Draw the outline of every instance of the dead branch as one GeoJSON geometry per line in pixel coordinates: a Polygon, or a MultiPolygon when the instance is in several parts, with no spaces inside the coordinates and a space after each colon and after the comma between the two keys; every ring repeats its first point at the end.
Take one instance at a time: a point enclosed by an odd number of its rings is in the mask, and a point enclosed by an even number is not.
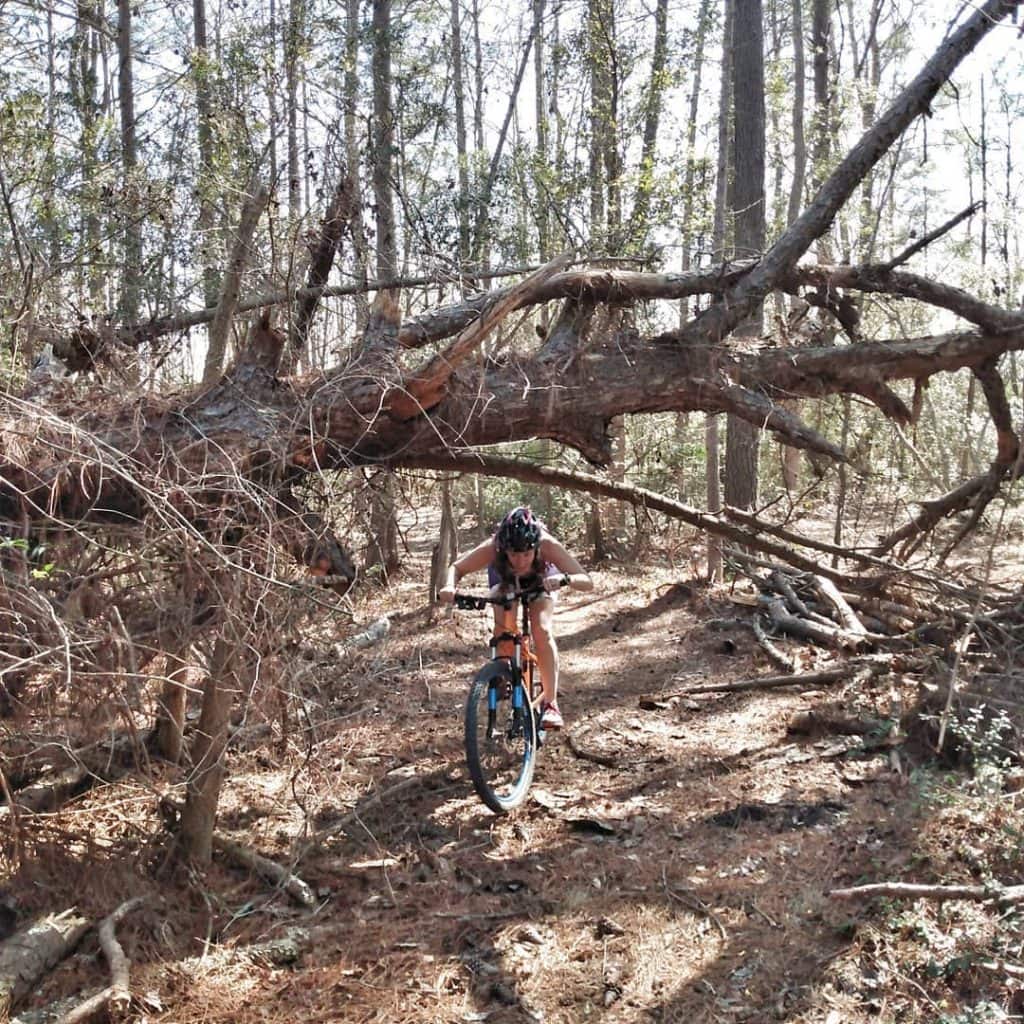
{"type": "Polygon", "coordinates": [[[666,869],[663,865],[662,874],[663,886],[667,895],[672,899],[686,907],[692,912],[698,913],[708,918],[717,928],[723,941],[728,941],[728,933],[719,916],[708,906],[706,902],[700,899],[692,889],[680,891],[673,888],[668,882],[666,869]]]}
{"type": "Polygon", "coordinates": [[[787,733],[792,734],[811,735],[825,732],[849,736],[859,736],[882,735],[887,723],[881,719],[860,717],[854,717],[827,709],[798,712],[791,717],[787,727],[787,733]]]}
{"type": "Polygon", "coordinates": [[[708,693],[729,693],[792,686],[817,687],[856,678],[883,675],[895,670],[895,659],[893,655],[869,655],[825,671],[792,675],[764,677],[742,680],[730,683],[713,683],[689,687],[659,696],[659,700],[668,700],[677,697],[708,693]]]}
{"type": "Polygon", "coordinates": [[[879,897],[943,900],[962,900],[978,902],[994,902],[1001,906],[1008,906],[1024,902],[1024,885],[1006,886],[995,884],[990,886],[976,885],[935,885],[890,882],[869,884],[848,888],[829,890],[828,896],[838,899],[857,899],[879,897]]]}
{"type": "Polygon", "coordinates": [[[392,416],[401,419],[410,419],[434,407],[443,398],[449,378],[462,363],[502,321],[511,312],[520,305],[528,302],[527,296],[533,295],[541,285],[566,266],[569,260],[568,255],[564,254],[555,258],[504,295],[496,299],[483,310],[478,320],[466,328],[443,352],[439,353],[404,382],[402,389],[394,392],[386,399],[392,416]]]}
{"type": "Polygon", "coordinates": [[[285,868],[250,849],[216,832],[213,836],[213,848],[234,864],[249,869],[272,883],[283,891],[302,907],[311,908],[316,905],[316,897],[309,885],[300,878],[285,868]]]}
{"type": "MultiPolygon", "coordinates": [[[[224,353],[227,335],[238,304],[242,275],[249,260],[252,237],[261,214],[269,199],[269,188],[254,178],[250,183],[240,215],[235,241],[224,277],[220,298],[209,331],[209,351],[224,353]]],[[[205,383],[211,383],[215,375],[220,373],[221,366],[211,366],[209,371],[215,371],[205,383]]]]}
{"type": "Polygon", "coordinates": [[[988,0],[947,38],[934,55],[887,109],[881,113],[820,188],[807,208],[775,242],[753,270],[723,296],[722,300],[680,332],[680,340],[697,341],[697,334],[715,343],[744,321],[808,249],[829,227],[844,204],[870,171],[916,118],[928,112],[935,96],[959,64],[996,25],[1019,5],[1019,0],[988,0]]]}
{"type": "Polygon", "coordinates": [[[761,615],[758,613],[753,616],[751,623],[756,640],[773,663],[784,672],[791,674],[796,671],[795,663],[782,652],[768,637],[765,631],[761,615]]]}
{"type": "MultiPolygon", "coordinates": [[[[15,803],[19,811],[37,813],[53,809],[89,787],[91,772],[84,764],[77,764],[69,767],[37,783],[15,791],[13,795],[15,803]]],[[[0,806],[0,817],[10,813],[12,809],[10,806],[0,806]]]]}
{"type": "MultiPolygon", "coordinates": [[[[618,499],[642,508],[651,508],[702,530],[722,536],[743,547],[759,550],[801,570],[830,576],[838,582],[849,582],[849,574],[828,569],[818,561],[802,555],[791,548],[764,539],[752,531],[735,526],[716,515],[702,512],[682,503],[642,488],[620,484],[589,474],[558,470],[517,459],[490,455],[451,452],[445,455],[400,459],[401,466],[452,471],[459,470],[546,484],[618,499]]],[[[895,563],[891,563],[894,574],[901,570],[895,563]]],[[[748,522],[757,522],[752,516],[748,522]]]]}
{"type": "Polygon", "coordinates": [[[339,171],[338,182],[321,224],[310,260],[306,278],[306,286],[297,297],[297,306],[290,334],[290,348],[293,359],[305,347],[307,335],[335,259],[344,229],[351,220],[354,210],[354,184],[347,167],[342,166],[339,171]]]}
{"type": "Polygon", "coordinates": [[[129,962],[116,936],[115,927],[132,911],[144,903],[143,898],[139,897],[124,902],[101,923],[99,929],[99,942],[109,964],[111,973],[111,984],[60,1017],[60,1024],[83,1024],[105,1011],[113,1022],[123,1019],[130,1007],[131,999],[129,962]]]}
{"type": "Polygon", "coordinates": [[[779,629],[794,636],[809,640],[832,649],[846,649],[855,650],[863,645],[863,636],[854,636],[834,626],[830,626],[791,614],[787,609],[782,598],[763,594],[758,597],[759,606],[764,609],[772,623],[779,629]]]}
{"type": "Polygon", "coordinates": [[[820,575],[814,575],[813,580],[813,585],[822,598],[834,608],[844,629],[853,636],[865,636],[868,632],[865,627],[833,581],[820,575]]]}
{"type": "Polygon", "coordinates": [[[890,272],[898,266],[908,261],[911,257],[925,248],[931,243],[949,232],[964,220],[974,215],[984,204],[979,200],[932,231],[927,233],[889,261],[878,265],[879,270],[884,273],[890,272]]]}
{"type": "Polygon", "coordinates": [[[73,951],[90,927],[90,922],[71,908],[58,914],[44,917],[7,939],[0,947],[0,1020],[7,1019],[18,1002],[33,991],[41,978],[73,951]]]}
{"type": "Polygon", "coordinates": [[[376,645],[386,638],[390,631],[390,620],[385,616],[376,620],[363,630],[334,645],[335,652],[340,655],[351,649],[363,649],[376,645]]]}
{"type": "Polygon", "coordinates": [[[775,568],[768,576],[767,584],[777,591],[783,596],[790,611],[810,618],[810,613],[803,601],[799,598],[786,574],[775,568]]]}

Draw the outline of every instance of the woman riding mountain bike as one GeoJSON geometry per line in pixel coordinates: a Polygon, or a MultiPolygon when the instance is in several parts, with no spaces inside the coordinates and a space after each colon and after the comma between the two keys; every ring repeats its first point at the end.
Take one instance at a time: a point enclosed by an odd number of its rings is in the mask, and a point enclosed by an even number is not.
{"type": "MultiPolygon", "coordinates": [[[[542,708],[541,727],[547,730],[560,729],[565,724],[557,703],[559,668],[558,650],[553,630],[554,593],[564,585],[580,591],[591,591],[594,587],[591,577],[564,545],[549,533],[527,506],[512,509],[504,518],[494,535],[458,559],[449,567],[444,587],[438,593],[439,600],[450,604],[454,599],[456,586],[465,575],[487,568],[491,597],[496,598],[539,585],[544,591],[530,603],[530,624],[534,649],[542,681],[542,708]]],[[[494,605],[495,635],[515,630],[515,608],[494,605]]]]}

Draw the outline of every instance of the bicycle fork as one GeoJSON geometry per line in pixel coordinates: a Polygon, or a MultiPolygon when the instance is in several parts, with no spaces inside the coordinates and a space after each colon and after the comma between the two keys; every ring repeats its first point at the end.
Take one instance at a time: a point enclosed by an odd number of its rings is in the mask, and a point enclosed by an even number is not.
{"type": "Polygon", "coordinates": [[[491,638],[490,646],[492,659],[508,659],[514,674],[510,685],[497,680],[493,681],[488,690],[488,717],[487,734],[490,739],[494,739],[497,720],[497,708],[501,699],[511,696],[512,710],[509,738],[522,734],[524,727],[524,718],[527,701],[525,687],[522,682],[523,678],[522,653],[522,637],[516,634],[505,632],[491,638]],[[506,688],[510,688],[511,694],[505,692],[506,688]]]}

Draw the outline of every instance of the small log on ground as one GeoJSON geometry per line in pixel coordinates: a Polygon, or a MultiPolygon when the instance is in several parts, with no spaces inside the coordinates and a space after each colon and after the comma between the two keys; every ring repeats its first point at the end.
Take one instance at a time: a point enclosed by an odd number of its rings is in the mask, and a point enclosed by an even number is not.
{"type": "Polygon", "coordinates": [[[786,574],[780,569],[775,569],[770,572],[768,579],[768,584],[785,598],[786,604],[790,611],[809,618],[809,610],[802,600],[797,594],[786,574]]]}
{"type": "Polygon", "coordinates": [[[316,897],[309,885],[286,868],[246,847],[215,832],[213,838],[213,848],[235,864],[250,869],[279,888],[301,906],[312,909],[316,904],[316,897]]]}
{"type": "Polygon", "coordinates": [[[135,898],[124,902],[101,923],[99,930],[99,941],[110,967],[111,979],[109,1006],[112,1017],[123,1015],[129,1008],[131,999],[130,986],[130,969],[129,962],[116,936],[116,927],[124,917],[143,903],[142,898],[135,898]]]}
{"type": "Polygon", "coordinates": [[[390,620],[386,617],[382,617],[369,625],[366,629],[335,644],[335,652],[339,655],[349,650],[356,649],[363,649],[374,645],[385,639],[390,631],[390,620]]]}
{"type": "MultiPolygon", "coordinates": [[[[218,832],[214,832],[211,840],[213,849],[238,866],[251,870],[279,888],[303,907],[311,908],[316,905],[316,898],[310,886],[299,877],[281,865],[230,839],[218,832]]],[[[178,828],[183,805],[166,796],[161,799],[159,809],[168,829],[173,832],[178,828]]]]}
{"type": "Polygon", "coordinates": [[[828,896],[838,899],[852,899],[871,898],[876,896],[918,899],[923,898],[935,900],[964,900],[978,902],[994,902],[1003,907],[1024,903],[1024,885],[1009,886],[993,885],[934,885],[907,883],[887,882],[830,890],[828,896]]]}
{"type": "MultiPolygon", "coordinates": [[[[107,1014],[113,988],[109,986],[96,992],[78,1004],[72,1009],[58,1018],[58,1024],[84,1024],[107,1014]]],[[[117,1020],[111,1012],[111,1020],[117,1020]]]]}
{"type": "Polygon", "coordinates": [[[88,998],[60,1018],[60,1024],[82,1024],[104,1014],[112,1021],[123,1020],[130,1009],[131,999],[129,962],[116,936],[116,927],[124,917],[144,902],[141,897],[125,901],[101,922],[98,932],[100,945],[110,966],[111,985],[88,998]]]}
{"type": "MultiPolygon", "coordinates": [[[[52,810],[90,787],[90,770],[83,765],[73,765],[20,790],[16,790],[12,795],[19,810],[34,813],[52,810]]],[[[0,810],[0,816],[10,813],[10,808],[4,805],[0,810]]]]}
{"type": "Polygon", "coordinates": [[[751,622],[754,634],[758,643],[766,653],[773,664],[784,672],[792,674],[796,671],[795,663],[782,652],[769,638],[765,630],[761,614],[756,612],[751,622]]]}
{"type": "Polygon", "coordinates": [[[813,579],[815,589],[835,610],[841,624],[847,633],[854,635],[866,635],[868,631],[844,597],[835,583],[824,577],[815,575],[813,579]]]}
{"type": "Polygon", "coordinates": [[[795,713],[791,718],[787,726],[788,734],[810,735],[825,733],[853,736],[881,735],[888,723],[883,720],[871,717],[856,717],[829,710],[812,710],[795,713]]]}
{"type": "Polygon", "coordinates": [[[90,926],[90,922],[71,908],[59,914],[44,917],[7,939],[0,947],[0,1021],[7,1021],[18,1002],[33,991],[41,978],[73,951],[90,926]]]}
{"type": "Polygon", "coordinates": [[[763,594],[759,598],[759,605],[763,608],[777,628],[794,636],[809,640],[832,649],[857,649],[864,645],[864,635],[853,634],[834,626],[827,626],[821,623],[793,615],[788,611],[782,598],[763,594]]]}

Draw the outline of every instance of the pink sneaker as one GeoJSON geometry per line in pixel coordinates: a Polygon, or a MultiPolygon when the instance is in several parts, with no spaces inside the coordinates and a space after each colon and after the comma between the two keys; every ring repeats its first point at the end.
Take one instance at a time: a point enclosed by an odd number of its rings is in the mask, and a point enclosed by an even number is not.
{"type": "Polygon", "coordinates": [[[544,702],[542,705],[542,713],[540,723],[542,729],[549,730],[561,730],[564,726],[564,720],[555,702],[544,702]]]}

